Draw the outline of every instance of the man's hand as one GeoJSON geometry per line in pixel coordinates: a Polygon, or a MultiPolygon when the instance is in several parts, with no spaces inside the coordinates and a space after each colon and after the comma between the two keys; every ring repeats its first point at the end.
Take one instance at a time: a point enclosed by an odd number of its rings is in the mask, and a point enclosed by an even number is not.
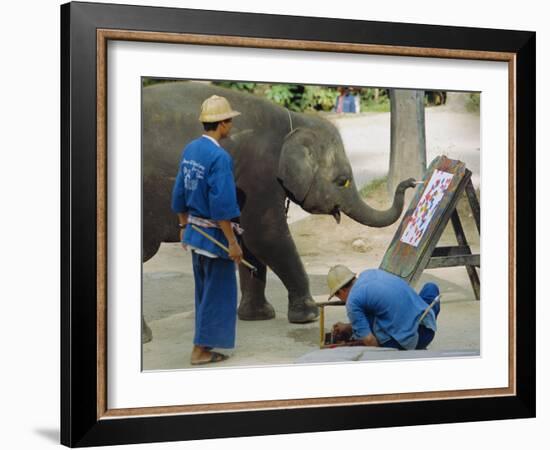
{"type": "Polygon", "coordinates": [[[242,250],[236,240],[229,242],[229,256],[235,263],[240,264],[241,260],[242,260],[243,254],[242,250]]]}
{"type": "Polygon", "coordinates": [[[372,333],[362,339],[363,345],[367,346],[378,347],[380,346],[378,341],[376,337],[372,333]]]}
{"type": "Polygon", "coordinates": [[[352,333],[352,327],[350,323],[337,322],[333,325],[332,330],[332,334],[336,342],[341,341],[347,341],[351,339],[352,333]]]}
{"type": "MultiPolygon", "coordinates": [[[[380,347],[379,343],[376,337],[372,333],[367,336],[361,339],[357,340],[350,340],[327,345],[325,348],[349,347],[356,346],[361,346],[380,347]]],[[[334,326],[333,329],[334,331],[334,326]]]]}
{"type": "Polygon", "coordinates": [[[238,264],[241,262],[243,255],[242,250],[239,245],[235,236],[232,226],[231,222],[228,220],[219,220],[218,223],[228,242],[228,255],[234,262],[238,264]]]}

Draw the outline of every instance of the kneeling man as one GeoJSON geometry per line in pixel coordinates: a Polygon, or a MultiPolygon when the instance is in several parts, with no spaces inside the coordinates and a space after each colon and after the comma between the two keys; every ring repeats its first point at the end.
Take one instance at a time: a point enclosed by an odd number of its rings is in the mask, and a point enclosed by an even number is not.
{"type": "Polygon", "coordinates": [[[342,336],[346,340],[352,339],[349,345],[358,345],[390,347],[402,350],[425,349],[433,340],[437,328],[436,321],[440,309],[438,285],[431,283],[426,283],[418,295],[404,280],[397,276],[379,269],[366,270],[357,276],[347,266],[337,265],[330,269],[327,278],[331,299],[334,295],[345,303],[347,315],[350,323],[338,323],[333,326],[333,335],[342,336]]]}

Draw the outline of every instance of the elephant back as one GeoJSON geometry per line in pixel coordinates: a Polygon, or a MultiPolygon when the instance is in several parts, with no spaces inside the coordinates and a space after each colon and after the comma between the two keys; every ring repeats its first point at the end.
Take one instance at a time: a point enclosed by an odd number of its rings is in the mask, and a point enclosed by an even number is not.
{"type": "Polygon", "coordinates": [[[203,133],[202,126],[198,119],[202,102],[211,95],[218,95],[227,98],[233,108],[243,114],[233,120],[234,125],[232,135],[236,138],[231,142],[221,142],[222,146],[227,147],[234,157],[234,151],[239,140],[250,142],[250,132],[255,132],[257,139],[273,139],[282,141],[282,136],[288,132],[288,117],[285,109],[277,106],[266,100],[256,96],[209,84],[188,81],[161,83],[143,88],[143,150],[144,166],[156,171],[175,171],[182,150],[186,144],[203,133]],[[284,126],[280,126],[281,119],[284,120],[284,126]]]}

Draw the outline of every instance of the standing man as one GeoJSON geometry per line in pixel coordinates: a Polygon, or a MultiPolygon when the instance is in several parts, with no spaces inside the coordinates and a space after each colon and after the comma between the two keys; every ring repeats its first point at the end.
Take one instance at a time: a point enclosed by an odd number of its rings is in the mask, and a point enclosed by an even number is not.
{"type": "Polygon", "coordinates": [[[241,215],[237,202],[232,158],[219,144],[220,140],[228,136],[232,127],[232,118],[241,114],[233,109],[224,97],[214,95],[203,102],[199,119],[203,123],[204,134],[187,145],[183,151],[172,195],[172,209],[178,215],[182,247],[191,249],[195,284],[195,326],[194,345],[191,356],[191,364],[195,365],[219,362],[227,359],[227,355],[213,351],[212,348],[234,348],[235,337],[237,306],[237,287],[235,267],[242,260],[242,252],[235,235],[238,225],[230,221],[241,215]],[[229,248],[229,254],[191,228],[191,224],[199,227],[205,232],[229,248]]]}
{"type": "Polygon", "coordinates": [[[356,113],[356,105],[355,96],[350,93],[350,88],[346,87],[339,87],[338,90],[339,94],[336,100],[336,104],[333,110],[338,113],[356,113]]]}
{"type": "Polygon", "coordinates": [[[352,338],[355,345],[390,347],[402,350],[425,349],[435,337],[436,321],[440,309],[438,285],[431,283],[426,283],[418,295],[404,280],[397,276],[379,269],[366,270],[358,276],[345,266],[337,265],[330,269],[327,279],[331,297],[336,296],[345,303],[347,313],[350,323],[338,323],[333,326],[333,334],[352,338]]]}

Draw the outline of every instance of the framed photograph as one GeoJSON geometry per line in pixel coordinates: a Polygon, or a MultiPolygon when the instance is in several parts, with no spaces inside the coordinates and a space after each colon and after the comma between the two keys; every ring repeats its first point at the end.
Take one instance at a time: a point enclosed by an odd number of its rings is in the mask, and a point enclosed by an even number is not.
{"type": "Polygon", "coordinates": [[[535,32],[517,31],[71,2],[61,7],[62,217],[61,442],[74,447],[535,417],[535,32]],[[376,312],[375,297],[385,305],[403,298],[393,314],[376,312]]]}

